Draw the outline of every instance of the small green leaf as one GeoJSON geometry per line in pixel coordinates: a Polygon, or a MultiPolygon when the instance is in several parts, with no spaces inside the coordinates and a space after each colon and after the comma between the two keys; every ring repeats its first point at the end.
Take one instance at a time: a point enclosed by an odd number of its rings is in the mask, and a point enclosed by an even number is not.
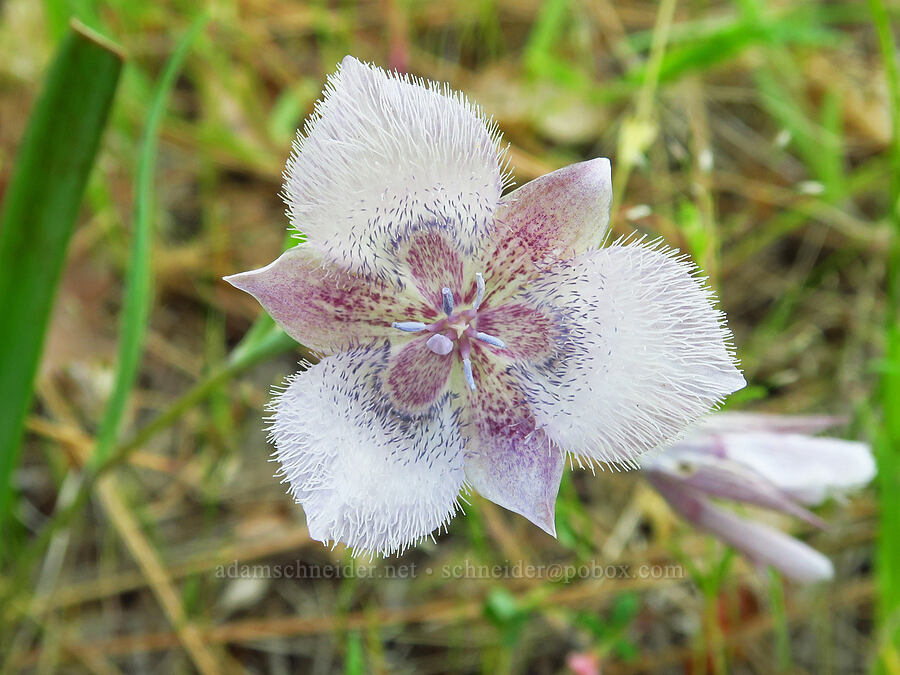
{"type": "Polygon", "coordinates": [[[637,594],[633,593],[623,593],[617,597],[613,604],[611,615],[611,622],[618,628],[629,625],[635,617],[640,609],[640,603],[637,594]]]}
{"type": "Polygon", "coordinates": [[[510,592],[503,588],[498,587],[492,590],[488,596],[485,603],[485,611],[488,618],[498,625],[502,625],[515,619],[521,612],[518,601],[510,592]]]}
{"type": "Polygon", "coordinates": [[[512,593],[500,586],[491,591],[485,601],[484,610],[485,615],[498,629],[502,637],[503,643],[508,647],[514,646],[517,642],[520,634],[529,618],[529,613],[512,593]]]}

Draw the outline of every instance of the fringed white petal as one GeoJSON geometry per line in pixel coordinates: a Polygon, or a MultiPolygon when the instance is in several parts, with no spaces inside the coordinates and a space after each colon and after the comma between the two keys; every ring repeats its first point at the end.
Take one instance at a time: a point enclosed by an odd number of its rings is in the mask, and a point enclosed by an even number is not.
{"type": "Polygon", "coordinates": [[[345,543],[357,554],[391,555],[407,549],[448,522],[458,509],[458,496],[464,484],[463,449],[456,419],[449,404],[437,407],[430,416],[403,420],[382,399],[378,373],[384,369],[388,353],[387,346],[353,349],[322,360],[307,371],[290,377],[272,404],[271,438],[276,446],[275,455],[293,498],[305,509],[310,536],[323,542],[345,543]]]}
{"type": "Polygon", "coordinates": [[[531,290],[535,300],[565,308],[570,331],[564,353],[546,367],[518,369],[537,422],[560,447],[584,460],[634,468],[637,455],[670,441],[746,382],[736,367],[723,314],[713,307],[713,294],[697,275],[695,265],[662,246],[632,242],[592,251],[576,259],[567,271],[550,272],[531,290]]]}
{"type": "Polygon", "coordinates": [[[382,70],[348,56],[327,82],[322,99],[295,142],[285,173],[284,195],[293,229],[319,242],[356,271],[392,276],[390,257],[396,242],[406,237],[409,229],[424,221],[450,226],[462,250],[473,251],[478,240],[487,232],[506,180],[499,132],[478,107],[447,86],[382,70]]]}

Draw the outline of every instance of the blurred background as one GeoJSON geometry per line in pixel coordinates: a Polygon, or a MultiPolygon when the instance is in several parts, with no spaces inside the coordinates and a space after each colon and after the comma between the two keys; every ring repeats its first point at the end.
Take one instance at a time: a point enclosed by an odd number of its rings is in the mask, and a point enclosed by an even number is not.
{"type": "MultiPolygon", "coordinates": [[[[0,197],[8,185],[31,111],[72,17],[121,46],[125,58],[114,102],[68,246],[19,451],[8,446],[10,505],[0,581],[0,643],[7,672],[540,673],[900,672],[894,635],[900,602],[899,408],[900,349],[895,322],[899,240],[896,56],[891,29],[900,7],[882,2],[522,0],[315,2],[216,0],[207,6],[178,0],[6,0],[0,3],[0,197]],[[728,410],[840,415],[847,421],[837,434],[875,444],[881,477],[870,488],[817,510],[831,527],[824,531],[767,513],[760,516],[824,551],[836,565],[833,582],[802,586],[751,563],[680,520],[637,473],[569,471],[559,494],[556,541],[521,518],[475,496],[447,533],[393,561],[354,561],[341,546],[331,551],[308,537],[302,513],[275,478],[261,418],[270,387],[295,369],[301,352],[275,330],[252,299],[220,281],[224,275],[265,265],[281,252],[287,223],[278,193],[291,140],[320,93],[323,81],[345,54],[450,84],[481,104],[505,133],[517,184],[578,160],[607,155],[614,166],[614,232],[656,234],[695,257],[721,295],[749,385],[728,402],[728,410]],[[526,573],[512,568],[519,563],[592,567],[589,574],[526,573]],[[132,379],[123,378],[124,344],[136,345],[132,379]]],[[[0,319],[4,333],[26,330],[0,319]]],[[[2,353],[3,369],[19,357],[2,353]]]]}

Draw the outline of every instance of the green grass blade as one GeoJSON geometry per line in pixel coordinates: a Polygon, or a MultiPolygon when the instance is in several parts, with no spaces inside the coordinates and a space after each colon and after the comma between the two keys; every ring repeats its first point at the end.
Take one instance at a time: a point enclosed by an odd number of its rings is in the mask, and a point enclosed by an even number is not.
{"type": "Polygon", "coordinates": [[[102,462],[108,455],[115,442],[130,393],[138,374],[152,301],[152,280],[151,257],[153,225],[153,195],[159,132],[169,95],[193,42],[206,23],[206,15],[201,15],[187,31],[171,56],[157,85],[148,113],[146,125],[137,165],[134,213],[134,229],[126,283],[126,293],[121,317],[116,376],[113,390],[105,409],[92,460],[94,466],[102,462]]]}
{"type": "Polygon", "coordinates": [[[362,675],[365,671],[365,663],[363,645],[362,639],[358,631],[353,631],[347,636],[346,645],[344,669],[345,675],[362,675]]]}
{"type": "Polygon", "coordinates": [[[897,307],[900,302],[900,67],[897,60],[897,47],[885,4],[879,0],[870,0],[869,4],[876,30],[886,76],[890,107],[892,138],[889,152],[891,165],[888,217],[892,230],[888,256],[887,285],[888,298],[885,334],[886,352],[880,390],[883,425],[876,439],[879,493],[879,533],[877,547],[877,566],[880,637],[879,658],[883,671],[894,672],[900,665],[900,492],[896,489],[900,481],[900,366],[900,312],[897,307]]]}
{"type": "Polygon", "coordinates": [[[43,0],[43,10],[47,26],[51,37],[55,40],[62,38],[69,26],[70,21],[74,19],[86,25],[95,30],[101,29],[102,23],[99,18],[97,0],[43,0]]]}
{"type": "Polygon", "coordinates": [[[768,586],[770,610],[772,615],[775,640],[775,671],[781,673],[791,672],[793,669],[790,634],[785,602],[785,597],[782,577],[771,565],[768,569],[768,586]]]}
{"type": "MultiPolygon", "coordinates": [[[[0,352],[4,360],[0,373],[0,389],[3,393],[3,404],[0,408],[0,542],[5,542],[12,499],[11,475],[17,465],[24,421],[31,404],[33,383],[42,348],[48,319],[66,255],[66,251],[87,182],[112,105],[122,65],[122,53],[117,47],[75,22],[62,42],[46,78],[42,92],[31,114],[0,215],[0,312],[5,330],[0,331],[0,352]]],[[[0,545],[0,556],[9,549],[0,545]]]]}

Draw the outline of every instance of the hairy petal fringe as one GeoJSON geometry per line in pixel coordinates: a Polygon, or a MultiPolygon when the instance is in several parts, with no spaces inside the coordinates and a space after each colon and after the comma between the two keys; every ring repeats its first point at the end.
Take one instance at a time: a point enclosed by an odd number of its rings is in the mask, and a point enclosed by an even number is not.
{"type": "Polygon", "coordinates": [[[294,499],[304,507],[311,537],[320,541],[346,544],[358,555],[390,555],[402,552],[446,525],[459,508],[459,493],[466,486],[463,468],[463,443],[458,431],[458,423],[448,401],[434,408],[430,415],[417,418],[399,417],[384,400],[379,384],[390,350],[386,344],[357,348],[322,360],[306,372],[287,378],[283,391],[276,392],[270,407],[272,411],[270,437],[276,448],[274,456],[281,466],[280,474],[294,499]]]}
{"type": "Polygon", "coordinates": [[[745,383],[737,368],[724,315],[713,307],[714,297],[686,256],[678,256],[658,242],[648,245],[636,241],[617,244],[579,256],[568,267],[551,269],[529,289],[534,300],[566,308],[570,328],[565,350],[547,367],[515,366],[537,423],[558,446],[585,461],[635,469],[638,455],[671,441],[745,383]]]}
{"type": "Polygon", "coordinates": [[[323,97],[296,140],[284,174],[283,194],[293,229],[323,243],[335,258],[344,260],[355,271],[391,278],[398,274],[389,256],[394,241],[425,221],[449,223],[462,251],[472,251],[487,232],[507,178],[497,124],[486,118],[481,109],[445,85],[383,70],[348,56],[328,79],[323,97]]]}

